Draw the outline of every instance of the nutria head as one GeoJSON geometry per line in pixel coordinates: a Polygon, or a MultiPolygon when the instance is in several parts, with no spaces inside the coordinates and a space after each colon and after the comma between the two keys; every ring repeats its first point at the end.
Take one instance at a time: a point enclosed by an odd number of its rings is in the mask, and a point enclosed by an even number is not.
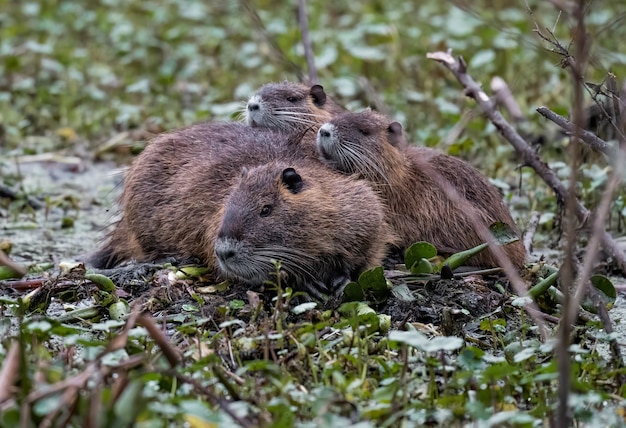
{"type": "Polygon", "coordinates": [[[273,269],[271,260],[290,260],[294,254],[286,245],[294,245],[290,242],[286,242],[282,233],[282,225],[285,221],[289,224],[299,219],[289,219],[290,210],[285,208],[285,198],[296,195],[302,191],[303,183],[301,176],[292,168],[286,168],[277,175],[275,170],[259,167],[249,171],[245,168],[240,182],[226,202],[225,209],[215,245],[215,252],[220,269],[225,273],[251,283],[262,283],[273,269]]]}
{"type": "Polygon", "coordinates": [[[337,174],[316,164],[291,165],[284,162],[273,162],[245,170],[225,201],[223,213],[214,246],[217,263],[221,272],[227,277],[231,277],[252,285],[261,284],[275,271],[274,260],[279,261],[288,281],[294,288],[306,291],[319,299],[324,294],[337,293],[350,279],[354,279],[364,269],[380,262],[386,245],[391,236],[384,219],[384,213],[380,200],[366,184],[337,174]]]}
{"type": "Polygon", "coordinates": [[[299,83],[287,82],[269,83],[260,88],[248,101],[245,111],[245,120],[248,125],[254,127],[261,127],[279,130],[284,132],[301,131],[315,125],[320,124],[330,119],[332,115],[343,110],[327,96],[322,86],[318,85],[308,86],[299,83]]]}
{"type": "Polygon", "coordinates": [[[386,117],[371,110],[367,110],[357,113],[342,113],[320,127],[317,137],[317,148],[321,161],[332,168],[348,174],[356,174],[373,182],[386,181],[388,175],[400,166],[402,159],[400,148],[406,145],[402,130],[402,126],[397,122],[392,121],[386,117]]]}

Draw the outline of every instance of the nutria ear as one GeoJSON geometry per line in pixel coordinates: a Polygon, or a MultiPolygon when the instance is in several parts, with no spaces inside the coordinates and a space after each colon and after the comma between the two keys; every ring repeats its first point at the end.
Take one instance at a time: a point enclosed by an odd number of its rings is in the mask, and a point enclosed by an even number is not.
{"type": "Polygon", "coordinates": [[[398,122],[392,122],[388,127],[388,139],[391,145],[396,147],[400,145],[400,144],[404,142],[402,125],[398,122]]]}
{"type": "Polygon", "coordinates": [[[309,93],[311,96],[315,105],[319,107],[323,106],[326,102],[327,97],[324,90],[322,86],[316,84],[311,87],[309,93]]]}
{"type": "Polygon", "coordinates": [[[302,188],[303,184],[301,176],[292,168],[286,168],[282,174],[282,181],[287,187],[291,193],[296,194],[300,192],[302,188]]]}

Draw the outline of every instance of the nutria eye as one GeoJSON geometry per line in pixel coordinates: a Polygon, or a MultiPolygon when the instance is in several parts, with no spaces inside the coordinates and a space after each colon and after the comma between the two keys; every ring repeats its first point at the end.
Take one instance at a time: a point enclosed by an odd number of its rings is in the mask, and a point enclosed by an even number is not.
{"type": "Polygon", "coordinates": [[[287,101],[292,102],[290,103],[294,103],[298,101],[298,98],[297,97],[289,96],[291,97],[287,97],[287,101]]]}
{"type": "Polygon", "coordinates": [[[367,136],[369,135],[369,131],[365,129],[359,129],[359,131],[363,136],[367,136]]]}
{"type": "Polygon", "coordinates": [[[262,207],[260,214],[261,217],[266,217],[270,215],[273,207],[270,205],[266,205],[262,207]]]}

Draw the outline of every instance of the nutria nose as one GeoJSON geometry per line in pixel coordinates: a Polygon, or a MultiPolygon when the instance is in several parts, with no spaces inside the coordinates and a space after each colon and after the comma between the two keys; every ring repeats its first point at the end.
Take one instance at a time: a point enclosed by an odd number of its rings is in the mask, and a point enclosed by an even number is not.
{"type": "Polygon", "coordinates": [[[324,129],[320,129],[319,132],[320,137],[325,138],[329,138],[331,137],[331,133],[328,130],[324,129]]]}
{"type": "Polygon", "coordinates": [[[232,248],[217,248],[215,249],[216,255],[222,262],[225,262],[235,257],[236,253],[232,248]]]}
{"type": "Polygon", "coordinates": [[[250,111],[256,111],[260,109],[260,107],[258,103],[248,103],[247,105],[247,109],[250,111]]]}
{"type": "Polygon", "coordinates": [[[236,256],[237,252],[236,251],[236,247],[230,239],[220,239],[219,237],[215,244],[214,248],[216,257],[222,262],[225,263],[230,259],[232,259],[236,256]]]}

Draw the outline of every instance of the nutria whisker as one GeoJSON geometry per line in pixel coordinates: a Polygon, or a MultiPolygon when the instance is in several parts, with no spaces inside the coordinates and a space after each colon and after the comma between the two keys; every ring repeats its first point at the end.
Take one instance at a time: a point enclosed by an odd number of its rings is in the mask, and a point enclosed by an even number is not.
{"type": "Polygon", "coordinates": [[[375,162],[376,157],[372,152],[362,145],[349,140],[347,140],[337,145],[342,152],[342,156],[347,152],[354,156],[343,156],[346,161],[352,162],[351,169],[353,173],[360,172],[362,177],[378,184],[382,179],[384,185],[390,185],[388,174],[375,162]]]}
{"type": "Polygon", "coordinates": [[[315,278],[315,271],[313,265],[315,258],[303,251],[300,251],[294,248],[290,248],[282,246],[267,246],[263,247],[257,247],[255,253],[258,255],[283,262],[282,267],[289,272],[296,274],[298,271],[304,273],[309,278],[315,278]]]}

